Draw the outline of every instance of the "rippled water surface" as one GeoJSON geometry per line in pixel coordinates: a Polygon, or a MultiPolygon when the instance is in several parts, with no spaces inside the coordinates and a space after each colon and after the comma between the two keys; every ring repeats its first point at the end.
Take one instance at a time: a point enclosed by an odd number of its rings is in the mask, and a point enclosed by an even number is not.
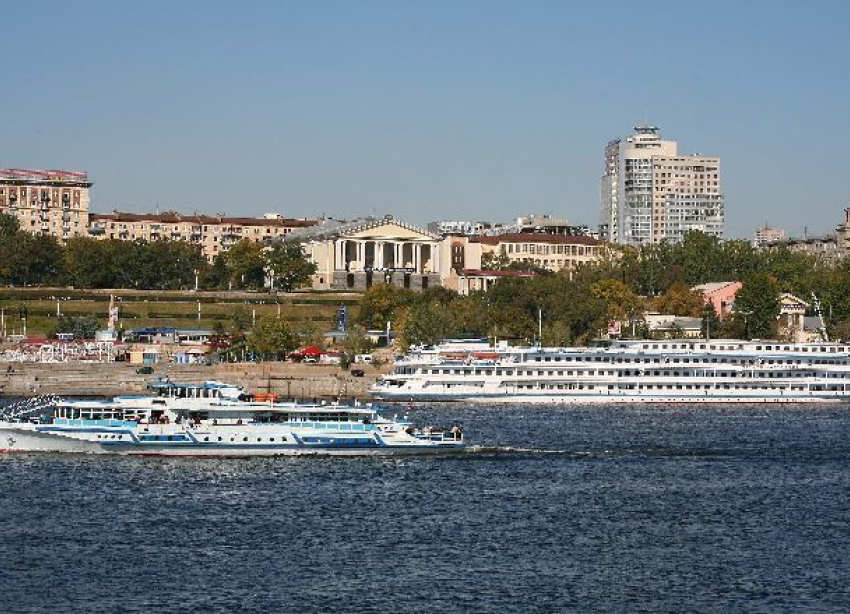
{"type": "Polygon", "coordinates": [[[459,418],[481,451],[461,458],[367,459],[301,458],[197,460],[43,455],[0,455],[0,612],[290,611],[295,612],[617,612],[842,612],[850,610],[850,410],[837,407],[766,408],[762,407],[554,408],[527,405],[495,409],[459,406],[415,408],[409,416],[420,423],[446,423],[459,418]]]}

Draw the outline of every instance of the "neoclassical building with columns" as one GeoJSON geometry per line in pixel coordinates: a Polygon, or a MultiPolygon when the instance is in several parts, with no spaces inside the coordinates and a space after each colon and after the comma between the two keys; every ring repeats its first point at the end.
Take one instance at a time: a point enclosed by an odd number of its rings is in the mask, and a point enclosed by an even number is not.
{"type": "Polygon", "coordinates": [[[285,240],[301,242],[308,256],[318,267],[311,286],[316,290],[362,291],[378,283],[388,283],[418,291],[442,283],[441,237],[395,219],[391,215],[383,218],[369,218],[347,222],[328,220],[310,228],[299,229],[288,236],[285,240]]]}

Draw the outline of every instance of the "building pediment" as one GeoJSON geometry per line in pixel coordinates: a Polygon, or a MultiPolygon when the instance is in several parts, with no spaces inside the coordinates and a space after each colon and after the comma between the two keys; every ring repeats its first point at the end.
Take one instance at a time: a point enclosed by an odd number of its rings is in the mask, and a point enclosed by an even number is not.
{"type": "Polygon", "coordinates": [[[789,293],[782,293],[779,300],[781,313],[804,312],[810,307],[809,303],[789,293]]]}
{"type": "Polygon", "coordinates": [[[393,219],[394,220],[382,220],[370,223],[358,228],[352,228],[340,233],[340,238],[366,240],[396,240],[429,242],[438,240],[439,238],[425,231],[393,219]]]}

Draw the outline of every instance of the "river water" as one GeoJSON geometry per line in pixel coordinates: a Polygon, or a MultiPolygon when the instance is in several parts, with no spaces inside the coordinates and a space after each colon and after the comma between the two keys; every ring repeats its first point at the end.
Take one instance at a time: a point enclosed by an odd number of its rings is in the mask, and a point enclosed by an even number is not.
{"type": "Polygon", "coordinates": [[[844,407],[640,407],[560,408],[519,405],[496,409],[470,406],[416,407],[408,413],[418,423],[463,422],[468,438],[483,449],[463,458],[365,459],[156,459],[47,455],[0,456],[0,612],[685,612],[847,612],[850,604],[850,413],[844,407]]]}

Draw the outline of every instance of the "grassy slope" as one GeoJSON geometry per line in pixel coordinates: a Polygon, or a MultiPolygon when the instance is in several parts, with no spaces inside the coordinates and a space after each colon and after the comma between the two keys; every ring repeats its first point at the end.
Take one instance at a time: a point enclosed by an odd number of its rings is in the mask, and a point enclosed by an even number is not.
{"type": "Polygon", "coordinates": [[[129,291],[125,290],[102,291],[55,288],[2,288],[0,292],[0,309],[5,310],[6,334],[20,334],[22,327],[19,312],[24,307],[27,311],[27,335],[32,336],[46,336],[56,325],[57,297],[60,313],[68,315],[96,315],[106,328],[110,294],[114,295],[120,308],[120,325],[126,329],[154,326],[213,329],[217,322],[229,329],[235,314],[241,311],[249,322],[255,310],[257,319],[265,314],[281,312],[297,330],[310,323],[320,332],[332,328],[338,305],[347,304],[350,318],[354,315],[358,298],[356,294],[300,293],[271,295],[262,293],[129,291]],[[201,306],[201,317],[198,321],[198,302],[201,306]]]}

